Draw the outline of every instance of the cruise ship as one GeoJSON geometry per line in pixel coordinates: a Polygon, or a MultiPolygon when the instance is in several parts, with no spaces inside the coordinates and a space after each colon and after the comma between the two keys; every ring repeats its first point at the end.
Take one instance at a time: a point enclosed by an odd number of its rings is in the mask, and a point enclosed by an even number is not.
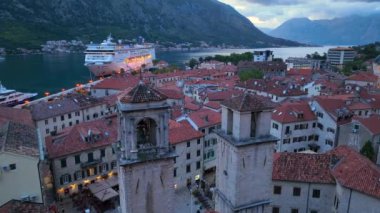
{"type": "Polygon", "coordinates": [[[142,38],[140,44],[131,44],[133,45],[123,44],[119,39],[119,43],[114,43],[110,34],[108,38],[99,44],[88,44],[85,53],[85,64],[95,76],[100,77],[110,75],[114,73],[125,72],[138,71],[144,63],[147,67],[153,66],[153,61],[155,58],[155,50],[153,44],[146,44],[142,38]]]}
{"type": "Polygon", "coordinates": [[[0,81],[0,106],[6,106],[11,107],[16,106],[16,105],[25,103],[25,101],[28,101],[32,99],[39,94],[35,93],[24,93],[18,92],[12,89],[8,89],[3,86],[0,81]]]}

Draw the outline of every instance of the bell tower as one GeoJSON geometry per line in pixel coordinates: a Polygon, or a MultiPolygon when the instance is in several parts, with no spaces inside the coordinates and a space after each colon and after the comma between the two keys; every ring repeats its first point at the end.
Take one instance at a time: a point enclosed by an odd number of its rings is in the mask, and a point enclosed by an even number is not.
{"type": "Polygon", "coordinates": [[[271,184],[272,169],[274,146],[278,139],[270,135],[270,123],[272,110],[276,106],[268,98],[247,94],[227,100],[221,103],[222,109],[222,128],[217,133],[218,142],[216,178],[215,199],[216,211],[222,213],[241,213],[246,212],[265,213],[270,211],[271,195],[271,184]]]}
{"type": "Polygon", "coordinates": [[[169,107],[167,101],[167,97],[156,90],[145,84],[141,81],[138,85],[125,95],[121,96],[118,102],[119,136],[120,144],[120,151],[118,164],[120,203],[121,209],[123,213],[148,212],[173,212],[174,186],[173,177],[174,153],[170,152],[168,139],[169,107]]]}

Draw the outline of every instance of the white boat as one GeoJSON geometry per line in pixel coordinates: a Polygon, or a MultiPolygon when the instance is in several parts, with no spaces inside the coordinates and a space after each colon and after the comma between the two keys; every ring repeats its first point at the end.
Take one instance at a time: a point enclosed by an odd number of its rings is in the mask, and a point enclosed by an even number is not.
{"type": "Polygon", "coordinates": [[[153,44],[147,44],[142,40],[141,44],[136,44],[130,45],[124,44],[120,41],[117,43],[112,42],[112,38],[110,34],[110,36],[100,44],[88,44],[85,53],[85,66],[87,66],[94,75],[98,77],[110,75],[114,72],[116,73],[126,71],[124,72],[129,72],[140,69],[142,65],[144,65],[149,68],[149,67],[153,66],[153,61],[156,57],[155,54],[155,50],[153,44]]]}
{"type": "Polygon", "coordinates": [[[0,81],[0,106],[7,106],[11,107],[20,104],[25,103],[25,101],[28,101],[32,99],[39,94],[35,93],[26,93],[18,92],[12,89],[8,89],[3,86],[0,81]]]}

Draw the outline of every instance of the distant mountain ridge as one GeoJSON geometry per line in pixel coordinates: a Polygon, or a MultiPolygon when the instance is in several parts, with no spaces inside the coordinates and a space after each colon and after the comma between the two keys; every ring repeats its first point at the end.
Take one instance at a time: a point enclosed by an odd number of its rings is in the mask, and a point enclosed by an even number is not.
{"type": "Polygon", "coordinates": [[[26,46],[37,47],[44,41],[48,40],[71,39],[77,38],[87,41],[99,41],[105,38],[110,31],[117,38],[134,38],[140,35],[151,41],[196,42],[204,41],[213,44],[245,45],[255,47],[292,46],[299,45],[298,43],[271,37],[261,32],[247,19],[230,6],[215,0],[32,0],[0,0],[0,46],[11,47],[26,46]]]}
{"type": "Polygon", "coordinates": [[[299,18],[291,19],[285,22],[280,26],[272,31],[268,32],[269,35],[308,44],[329,45],[356,45],[372,43],[380,40],[380,13],[367,16],[362,16],[354,15],[346,17],[329,20],[311,20],[307,18],[299,18]]]}

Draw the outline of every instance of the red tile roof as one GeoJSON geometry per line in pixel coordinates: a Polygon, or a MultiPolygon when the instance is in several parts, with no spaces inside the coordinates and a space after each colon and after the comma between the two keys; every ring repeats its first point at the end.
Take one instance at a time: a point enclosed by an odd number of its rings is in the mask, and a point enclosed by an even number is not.
{"type": "Polygon", "coordinates": [[[337,182],[345,187],[379,199],[380,197],[380,168],[368,159],[356,151],[346,146],[339,146],[328,153],[322,154],[287,153],[275,153],[272,176],[272,180],[305,182],[331,184],[337,182]]]}
{"type": "Polygon", "coordinates": [[[139,78],[134,76],[130,76],[126,77],[115,77],[107,78],[102,81],[94,86],[93,88],[96,89],[107,89],[122,90],[135,87],[138,83],[139,82],[139,78]]]}
{"type": "Polygon", "coordinates": [[[285,103],[276,108],[275,109],[272,114],[272,119],[278,122],[283,123],[289,123],[300,122],[316,120],[316,115],[312,112],[310,107],[307,102],[303,101],[298,102],[290,103],[285,103]]]}
{"type": "Polygon", "coordinates": [[[221,114],[218,112],[213,111],[208,109],[201,109],[199,110],[191,113],[187,116],[199,127],[197,128],[204,128],[221,124],[221,114]]]}
{"type": "Polygon", "coordinates": [[[1,107],[0,105],[0,119],[11,121],[19,123],[26,124],[24,125],[34,126],[34,123],[32,119],[32,115],[30,111],[29,110],[12,108],[8,107],[1,107]]]}
{"type": "Polygon", "coordinates": [[[377,82],[378,78],[379,77],[371,73],[367,72],[360,72],[355,74],[354,74],[350,76],[349,76],[347,80],[356,81],[373,82],[371,83],[377,82]]]}
{"type": "Polygon", "coordinates": [[[123,97],[119,100],[124,103],[143,103],[154,102],[163,101],[167,99],[166,95],[163,94],[157,90],[141,82],[123,97]]]}
{"type": "Polygon", "coordinates": [[[380,115],[372,115],[368,118],[366,118],[354,117],[353,120],[357,120],[359,122],[375,135],[380,134],[380,115]]]}
{"type": "Polygon", "coordinates": [[[49,158],[56,158],[93,149],[99,147],[108,146],[117,141],[117,128],[116,116],[111,116],[113,117],[101,119],[93,121],[81,123],[65,130],[56,136],[50,136],[46,137],[46,143],[47,151],[49,158]],[[83,137],[87,136],[89,131],[93,133],[95,132],[99,132],[100,139],[95,142],[86,142],[83,137]],[[88,133],[87,134],[83,135],[84,133],[88,133]]]}
{"type": "Polygon", "coordinates": [[[335,183],[334,179],[329,170],[331,156],[324,154],[315,154],[293,153],[280,153],[276,160],[274,160],[273,167],[272,180],[285,181],[309,182],[313,183],[335,183]]]}
{"type": "Polygon", "coordinates": [[[377,198],[378,200],[380,197],[380,168],[375,165],[375,164],[359,153],[352,149],[347,146],[339,146],[328,154],[337,156],[340,160],[339,161],[332,170],[331,173],[339,183],[345,187],[355,190],[360,192],[377,198]]]}
{"type": "Polygon", "coordinates": [[[158,90],[158,91],[167,96],[167,98],[172,99],[182,99],[184,98],[184,94],[181,92],[176,90],[168,89],[162,89],[160,88],[156,90],[158,90]]]}
{"type": "Polygon", "coordinates": [[[221,106],[219,102],[214,101],[210,101],[208,102],[203,106],[205,106],[209,108],[217,110],[221,109],[221,106]]]}
{"type": "Polygon", "coordinates": [[[176,144],[200,138],[201,138],[205,135],[203,133],[192,128],[190,124],[187,122],[180,122],[180,123],[170,119],[169,124],[169,143],[172,144],[176,144]]]}
{"type": "Polygon", "coordinates": [[[238,96],[222,102],[221,105],[223,105],[234,110],[241,111],[239,112],[254,111],[258,111],[272,109],[276,106],[276,104],[272,102],[269,98],[251,94],[245,93],[244,95],[238,96]]]}
{"type": "Polygon", "coordinates": [[[285,74],[290,75],[295,75],[310,76],[313,74],[313,70],[309,68],[299,69],[291,68],[293,69],[291,69],[285,74]]]}

